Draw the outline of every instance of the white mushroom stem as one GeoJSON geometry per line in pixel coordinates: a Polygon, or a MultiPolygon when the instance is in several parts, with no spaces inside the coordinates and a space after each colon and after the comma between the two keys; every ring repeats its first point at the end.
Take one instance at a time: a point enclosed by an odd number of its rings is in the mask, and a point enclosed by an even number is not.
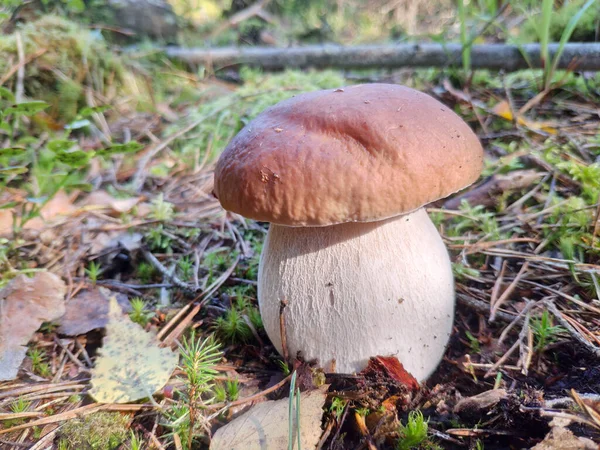
{"type": "Polygon", "coordinates": [[[288,354],[294,357],[299,351],[306,360],[317,359],[322,367],[329,370],[335,360],[335,372],[352,373],[364,369],[372,356],[395,356],[418,381],[428,378],[442,359],[452,329],[455,299],[453,277],[448,252],[424,208],[409,214],[373,223],[350,223],[332,226],[299,228],[271,225],[261,256],[258,279],[258,294],[260,309],[266,331],[278,351],[282,353],[280,330],[280,306],[282,299],[287,301],[284,317],[288,354]]]}

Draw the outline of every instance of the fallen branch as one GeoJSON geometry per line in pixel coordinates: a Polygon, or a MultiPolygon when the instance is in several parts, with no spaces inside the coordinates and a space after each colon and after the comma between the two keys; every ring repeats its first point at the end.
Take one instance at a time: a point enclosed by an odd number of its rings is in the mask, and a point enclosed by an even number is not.
{"type": "MultiPolygon", "coordinates": [[[[209,49],[195,48],[167,47],[164,51],[168,57],[181,60],[190,64],[208,65],[217,70],[236,65],[245,65],[258,66],[265,70],[282,70],[288,68],[317,68],[364,69],[369,68],[386,69],[406,67],[446,67],[459,64],[462,59],[462,45],[454,43],[446,44],[427,43],[423,44],[405,44],[367,45],[348,47],[332,44],[282,48],[258,47],[233,47],[209,49]]],[[[521,46],[502,44],[484,44],[472,46],[471,60],[473,69],[488,69],[510,71],[531,68],[543,68],[540,44],[528,44],[521,46]]],[[[563,53],[556,68],[586,71],[600,71],[600,43],[570,43],[565,45],[563,53]]],[[[550,60],[556,54],[559,44],[555,43],[549,45],[550,60]]]]}

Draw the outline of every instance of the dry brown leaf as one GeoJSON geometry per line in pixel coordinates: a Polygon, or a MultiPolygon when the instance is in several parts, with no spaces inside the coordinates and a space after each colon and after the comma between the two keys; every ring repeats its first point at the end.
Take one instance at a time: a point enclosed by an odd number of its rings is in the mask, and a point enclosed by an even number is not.
{"type": "Polygon", "coordinates": [[[103,288],[93,288],[89,290],[84,290],[80,292],[67,303],[65,312],[60,321],[60,326],[58,330],[61,334],[72,336],[84,334],[92,330],[105,327],[108,321],[109,305],[110,296],[116,296],[118,302],[123,310],[128,311],[131,309],[126,296],[118,294],[113,294],[110,290],[103,288]]]}
{"type": "Polygon", "coordinates": [[[592,440],[585,438],[575,436],[567,427],[570,423],[570,421],[563,418],[554,418],[550,424],[552,427],[549,433],[545,436],[544,440],[532,448],[532,450],[553,450],[557,449],[566,450],[597,450],[598,446],[592,440]]]}
{"type": "MultiPolygon", "coordinates": [[[[288,449],[289,398],[280,400],[263,402],[256,405],[243,414],[221,428],[215,433],[210,446],[210,450],[251,450],[272,449],[288,449]]],[[[321,428],[322,410],[326,397],[327,385],[318,389],[300,394],[300,427],[301,446],[303,450],[314,449],[318,443],[322,432],[321,428]]],[[[297,439],[295,432],[293,438],[295,443],[297,439]]],[[[294,431],[298,428],[294,426],[294,431]]]]}
{"type": "Polygon", "coordinates": [[[75,208],[70,197],[64,192],[64,191],[60,191],[42,207],[40,211],[40,216],[30,220],[24,225],[23,229],[34,230],[41,230],[47,225],[60,218],[69,214],[75,210],[75,208]]]}
{"type": "Polygon", "coordinates": [[[5,288],[0,291],[0,381],[14,379],[17,375],[19,367],[25,356],[27,349],[26,345],[42,323],[60,318],[65,312],[64,300],[66,292],[66,284],[57,276],[48,272],[39,272],[32,278],[21,275],[12,280],[5,288]]]}
{"type": "Polygon", "coordinates": [[[14,213],[12,209],[0,209],[0,236],[7,236],[12,234],[14,213]]]}
{"type": "Polygon", "coordinates": [[[99,190],[101,191],[95,191],[85,198],[81,205],[89,208],[108,209],[113,213],[121,214],[129,211],[140,202],[140,197],[136,197],[121,199],[117,199],[115,198],[105,191],[99,190]]]}

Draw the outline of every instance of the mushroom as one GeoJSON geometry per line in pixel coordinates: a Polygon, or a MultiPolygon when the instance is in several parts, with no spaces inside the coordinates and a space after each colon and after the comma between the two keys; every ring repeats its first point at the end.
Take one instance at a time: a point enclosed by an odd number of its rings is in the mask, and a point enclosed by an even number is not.
{"type": "Polygon", "coordinates": [[[483,162],[483,150],[475,134],[464,121],[449,108],[426,94],[403,86],[387,84],[366,84],[303,94],[281,102],[260,114],[233,138],[216,164],[214,191],[224,209],[252,219],[271,223],[260,258],[258,280],[258,301],[265,329],[276,349],[283,354],[280,326],[280,302],[288,304],[283,310],[288,355],[300,353],[306,360],[317,359],[321,366],[344,374],[363,370],[372,356],[395,356],[420,382],[428,378],[441,361],[452,330],[455,300],[454,283],[449,256],[441,238],[423,206],[466,187],[479,177],[483,162]]]}

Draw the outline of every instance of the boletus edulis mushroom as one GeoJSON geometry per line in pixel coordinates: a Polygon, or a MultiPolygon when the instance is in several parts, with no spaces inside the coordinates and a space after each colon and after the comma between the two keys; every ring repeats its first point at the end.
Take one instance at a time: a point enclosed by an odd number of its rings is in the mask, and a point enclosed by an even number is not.
{"type": "Polygon", "coordinates": [[[441,361],[451,333],[455,304],[455,290],[449,254],[423,206],[467,187],[479,177],[483,163],[483,150],[475,134],[455,112],[430,96],[406,87],[388,84],[366,84],[301,94],[265,110],[236,135],[217,161],[213,189],[223,208],[249,218],[271,223],[261,255],[258,278],[258,301],[266,332],[281,354],[280,304],[286,302],[283,312],[288,355],[300,354],[307,360],[317,359],[321,366],[342,373],[360,372],[374,355],[395,356],[418,381],[426,380],[441,361]]]}

